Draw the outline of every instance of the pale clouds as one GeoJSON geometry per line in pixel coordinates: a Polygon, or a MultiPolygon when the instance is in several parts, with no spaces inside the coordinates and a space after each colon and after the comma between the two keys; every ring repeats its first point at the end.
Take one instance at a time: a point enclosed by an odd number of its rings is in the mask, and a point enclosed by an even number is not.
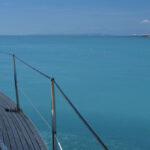
{"type": "Polygon", "coordinates": [[[140,22],[141,24],[150,23],[150,20],[149,19],[145,19],[140,22]]]}

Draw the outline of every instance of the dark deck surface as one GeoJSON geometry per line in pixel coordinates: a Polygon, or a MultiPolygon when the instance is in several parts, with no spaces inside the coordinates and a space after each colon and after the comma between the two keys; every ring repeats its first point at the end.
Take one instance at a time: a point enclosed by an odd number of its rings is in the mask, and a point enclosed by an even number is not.
{"type": "Polygon", "coordinates": [[[7,108],[14,109],[16,105],[13,101],[12,101],[6,96],[2,93],[0,91],[0,150],[2,149],[7,150],[47,150],[46,146],[45,145],[37,131],[34,127],[30,120],[27,118],[23,112],[8,112],[4,109],[7,108]]]}

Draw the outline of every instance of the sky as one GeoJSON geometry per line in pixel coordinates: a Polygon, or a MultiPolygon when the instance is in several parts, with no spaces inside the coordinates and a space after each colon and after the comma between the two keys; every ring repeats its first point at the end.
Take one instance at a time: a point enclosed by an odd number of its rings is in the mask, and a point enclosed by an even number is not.
{"type": "Polygon", "coordinates": [[[89,34],[112,35],[121,35],[142,34],[146,34],[150,33],[150,0],[0,0],[0,35],[12,35],[45,34],[89,34]]]}

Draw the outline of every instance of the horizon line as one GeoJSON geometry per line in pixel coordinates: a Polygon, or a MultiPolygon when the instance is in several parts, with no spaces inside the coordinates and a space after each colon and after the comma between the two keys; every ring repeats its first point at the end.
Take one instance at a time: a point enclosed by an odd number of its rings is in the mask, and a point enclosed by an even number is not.
{"type": "Polygon", "coordinates": [[[38,34],[0,34],[0,36],[131,36],[134,34],[123,34],[125,35],[121,34],[106,34],[92,33],[84,33],[82,34],[83,33],[80,34],[76,33],[78,34],[73,34],[75,33],[71,34],[66,33],[68,34],[46,34],[42,33],[44,34],[40,34],[36,33],[38,34]]]}

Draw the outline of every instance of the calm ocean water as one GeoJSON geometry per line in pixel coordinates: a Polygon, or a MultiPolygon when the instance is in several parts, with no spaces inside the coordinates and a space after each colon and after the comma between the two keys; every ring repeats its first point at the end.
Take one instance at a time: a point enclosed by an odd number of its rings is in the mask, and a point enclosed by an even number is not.
{"type": "MultiPolygon", "coordinates": [[[[132,37],[116,37],[94,36],[0,36],[0,51],[10,52],[15,54],[30,64],[44,72],[54,77],[67,95],[106,144],[110,150],[150,150],[150,86],[150,38],[132,37]]],[[[56,96],[57,120],[57,129],[58,137],[62,144],[63,150],[95,150],[102,149],[94,138],[79,119],[61,95],[57,89],[55,89],[56,96]]],[[[19,89],[21,89],[25,92],[49,123],[51,123],[50,104],[50,81],[41,76],[17,61],[17,70],[19,89]]],[[[15,97],[13,81],[13,73],[12,58],[4,55],[0,55],[0,90],[15,100],[15,97]]],[[[21,106],[25,112],[35,124],[41,135],[49,147],[51,147],[51,130],[45,125],[24,96],[20,90],[19,94],[21,106]]]]}

